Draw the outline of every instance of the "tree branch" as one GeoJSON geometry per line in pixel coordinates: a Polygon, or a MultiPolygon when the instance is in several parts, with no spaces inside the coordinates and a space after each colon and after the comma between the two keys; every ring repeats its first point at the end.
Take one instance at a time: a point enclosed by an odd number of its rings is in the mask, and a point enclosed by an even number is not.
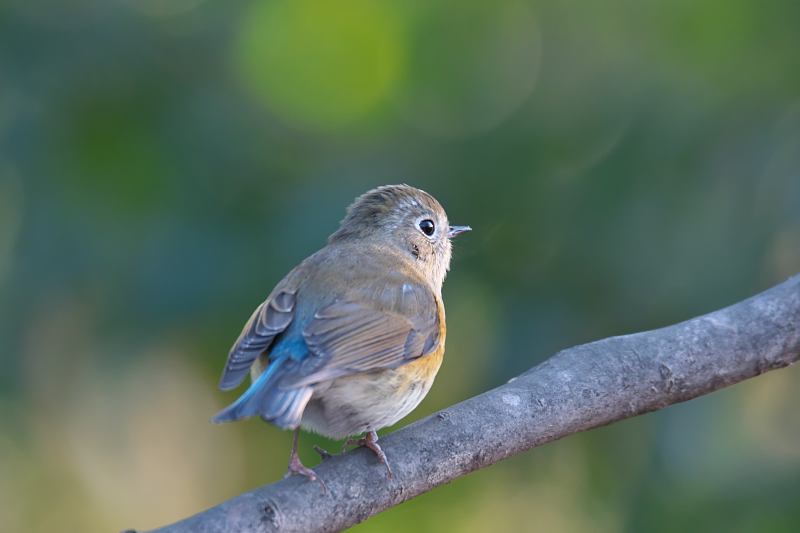
{"type": "Polygon", "coordinates": [[[800,359],[800,274],[763,293],[728,308],[663,329],[607,339],[565,350],[510,382],[382,437],[380,443],[393,464],[394,480],[388,480],[385,468],[370,450],[359,449],[325,460],[314,469],[327,482],[328,494],[323,496],[318,485],[300,475],[245,493],[204,512],[156,531],[160,533],[208,532],[336,532],[466,474],[545,443],[701,396],[763,373],[787,366],[800,359]]]}

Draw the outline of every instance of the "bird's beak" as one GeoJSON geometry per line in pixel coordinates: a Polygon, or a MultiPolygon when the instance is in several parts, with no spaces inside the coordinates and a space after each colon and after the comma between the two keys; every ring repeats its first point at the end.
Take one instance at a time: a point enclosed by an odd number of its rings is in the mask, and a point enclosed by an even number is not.
{"type": "Polygon", "coordinates": [[[447,234],[448,238],[453,238],[464,233],[471,231],[471,228],[468,226],[450,226],[447,234]]]}

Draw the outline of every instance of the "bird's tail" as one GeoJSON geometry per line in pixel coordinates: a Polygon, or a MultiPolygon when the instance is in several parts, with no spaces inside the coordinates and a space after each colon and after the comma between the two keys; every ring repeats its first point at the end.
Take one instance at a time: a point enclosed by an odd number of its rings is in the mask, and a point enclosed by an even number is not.
{"type": "Polygon", "coordinates": [[[277,384],[285,373],[284,364],[290,361],[280,360],[271,361],[270,365],[264,370],[243,395],[232,404],[214,416],[211,421],[217,423],[239,420],[259,415],[265,420],[283,429],[293,429],[299,426],[304,409],[311,397],[313,391],[311,387],[307,386],[283,390],[277,384]]]}

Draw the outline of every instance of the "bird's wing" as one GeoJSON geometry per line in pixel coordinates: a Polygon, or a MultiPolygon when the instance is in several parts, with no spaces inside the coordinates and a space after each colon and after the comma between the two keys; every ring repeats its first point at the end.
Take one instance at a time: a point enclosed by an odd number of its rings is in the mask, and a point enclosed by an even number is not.
{"type": "Polygon", "coordinates": [[[440,324],[436,298],[429,287],[395,271],[359,290],[357,301],[350,299],[339,299],[317,312],[302,332],[311,353],[297,371],[285,377],[279,385],[284,389],[312,384],[338,377],[400,366],[435,351],[440,342],[440,324]]]}
{"type": "Polygon", "coordinates": [[[260,354],[269,348],[275,336],[282,332],[291,322],[294,316],[296,292],[281,291],[266,301],[258,307],[245,326],[237,341],[230,351],[220,383],[219,388],[224,391],[231,390],[241,383],[260,354]]]}

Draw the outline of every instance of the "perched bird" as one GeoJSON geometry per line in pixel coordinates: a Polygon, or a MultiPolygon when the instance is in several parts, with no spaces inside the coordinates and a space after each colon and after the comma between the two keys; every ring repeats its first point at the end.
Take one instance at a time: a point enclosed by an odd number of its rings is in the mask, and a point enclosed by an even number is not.
{"type": "Polygon", "coordinates": [[[299,473],[326,485],[312,470],[303,466],[297,455],[299,427],[339,440],[365,432],[365,438],[346,441],[342,451],[352,444],[365,445],[374,451],[392,474],[386,456],[378,444],[377,430],[392,425],[412,411],[425,397],[442,362],[445,345],[445,315],[441,291],[451,258],[451,238],[471,230],[466,226],[450,226],[444,210],[434,198],[423,191],[406,185],[382,186],[363,194],[349,207],[339,229],[329,237],[327,246],[302,262],[278,283],[265,302],[256,309],[229,354],[219,386],[222,391],[236,388],[250,371],[252,384],[238,400],[212,418],[213,422],[233,421],[257,415],[280,428],[296,430],[286,477],[299,473]]]}

